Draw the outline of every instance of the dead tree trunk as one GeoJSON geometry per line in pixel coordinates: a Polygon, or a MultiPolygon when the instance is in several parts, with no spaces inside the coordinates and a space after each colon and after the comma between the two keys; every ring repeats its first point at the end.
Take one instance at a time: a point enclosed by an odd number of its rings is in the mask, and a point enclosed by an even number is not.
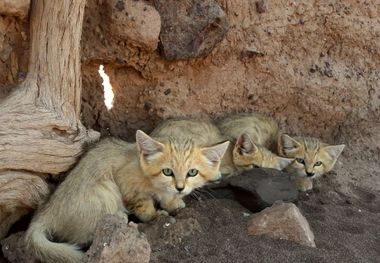
{"type": "Polygon", "coordinates": [[[85,0],[34,0],[32,6],[30,26],[31,40],[31,49],[27,79],[5,100],[0,105],[0,238],[6,233],[10,225],[29,210],[34,209],[41,198],[48,193],[46,183],[35,175],[56,174],[66,171],[74,164],[82,152],[82,145],[87,142],[98,140],[99,134],[93,131],[87,131],[80,121],[81,84],[80,46],[85,0]]]}

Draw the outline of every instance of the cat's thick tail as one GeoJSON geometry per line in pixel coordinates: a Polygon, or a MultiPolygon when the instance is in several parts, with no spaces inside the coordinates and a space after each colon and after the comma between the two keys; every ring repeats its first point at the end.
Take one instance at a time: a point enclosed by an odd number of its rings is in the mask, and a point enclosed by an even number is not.
{"type": "Polygon", "coordinates": [[[36,257],[43,262],[50,263],[76,263],[80,262],[84,255],[84,254],[77,246],[66,243],[58,243],[50,241],[47,236],[49,229],[41,223],[37,221],[32,222],[26,234],[26,243],[28,250],[32,252],[36,257]]]}

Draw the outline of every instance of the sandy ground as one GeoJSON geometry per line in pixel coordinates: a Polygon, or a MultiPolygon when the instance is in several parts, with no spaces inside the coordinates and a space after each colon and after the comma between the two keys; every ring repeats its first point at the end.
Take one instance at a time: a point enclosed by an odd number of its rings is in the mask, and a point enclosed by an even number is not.
{"type": "Polygon", "coordinates": [[[203,200],[190,200],[188,207],[180,212],[176,219],[194,218],[199,224],[200,228],[182,239],[178,238],[169,238],[169,243],[161,238],[165,236],[174,237],[172,236],[181,235],[175,227],[164,235],[158,231],[147,230],[148,236],[152,244],[151,262],[274,262],[377,262],[380,257],[380,201],[379,196],[361,188],[352,187],[351,191],[357,196],[351,197],[335,191],[330,187],[325,186],[307,195],[301,195],[298,206],[309,222],[315,236],[316,248],[305,247],[289,241],[281,240],[274,240],[265,236],[247,236],[247,224],[250,212],[232,200],[208,198],[209,194],[203,194],[203,200]]]}
{"type": "MultiPolygon", "coordinates": [[[[378,176],[365,175],[363,168],[358,168],[357,163],[347,162],[343,157],[342,161],[347,165],[338,165],[338,172],[331,172],[319,181],[312,192],[301,194],[297,205],[308,221],[315,235],[316,248],[305,247],[293,242],[282,240],[275,240],[265,236],[248,236],[247,229],[247,223],[252,213],[227,195],[225,200],[218,190],[197,191],[197,199],[194,194],[186,199],[187,207],[175,215],[175,220],[165,217],[147,224],[139,224],[139,228],[146,233],[152,248],[151,263],[172,262],[205,262],[209,263],[218,262],[355,262],[377,262],[380,257],[380,197],[378,189],[378,176]],[[351,171],[362,172],[361,177],[354,176],[365,180],[353,181],[351,176],[346,174],[351,171]],[[358,185],[369,183],[373,181],[372,190],[358,185]]],[[[0,263],[8,262],[0,256],[0,263]]],[[[376,170],[374,165],[366,169],[376,170]]]]}

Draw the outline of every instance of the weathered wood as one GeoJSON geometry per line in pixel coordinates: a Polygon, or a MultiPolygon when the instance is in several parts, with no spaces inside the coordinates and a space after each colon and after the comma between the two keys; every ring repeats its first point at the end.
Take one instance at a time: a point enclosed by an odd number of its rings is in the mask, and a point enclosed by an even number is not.
{"type": "Polygon", "coordinates": [[[85,0],[72,1],[66,0],[39,0],[33,1],[30,26],[31,36],[31,51],[28,75],[25,81],[4,101],[0,105],[0,170],[14,169],[56,174],[67,170],[81,153],[83,143],[97,139],[98,134],[94,132],[88,132],[80,121],[81,79],[80,54],[80,46],[85,0]]]}
{"type": "Polygon", "coordinates": [[[12,224],[20,218],[36,208],[49,194],[49,189],[45,181],[40,177],[31,173],[25,172],[9,171],[0,173],[0,239],[4,237],[7,233],[12,224]]]}
{"type": "Polygon", "coordinates": [[[49,174],[57,174],[65,171],[73,165],[82,152],[82,147],[84,143],[97,140],[100,135],[96,132],[87,130],[80,121],[81,84],[80,47],[85,0],[34,0],[31,9],[31,19],[30,23],[31,41],[31,49],[28,74],[24,82],[16,88],[10,96],[0,103],[0,185],[0,217],[0,229],[2,223],[6,221],[10,225],[26,211],[36,207],[25,203],[25,198],[32,196],[32,204],[37,204],[39,199],[46,194],[46,188],[40,180],[37,187],[32,187],[36,181],[32,173],[49,174]],[[16,180],[17,176],[17,182],[13,188],[6,187],[16,180]],[[16,169],[20,172],[9,172],[16,169]],[[13,198],[4,198],[11,195],[13,198]]]}

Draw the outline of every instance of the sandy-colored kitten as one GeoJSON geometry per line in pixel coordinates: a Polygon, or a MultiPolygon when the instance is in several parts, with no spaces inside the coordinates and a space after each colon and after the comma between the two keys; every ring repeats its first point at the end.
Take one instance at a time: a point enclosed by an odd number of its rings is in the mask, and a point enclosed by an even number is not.
{"type": "Polygon", "coordinates": [[[151,133],[152,136],[159,137],[192,138],[198,145],[205,146],[213,145],[224,140],[229,140],[235,144],[230,145],[223,158],[220,167],[221,173],[225,176],[237,175],[243,170],[251,169],[255,167],[275,168],[281,170],[291,162],[291,159],[279,157],[272,153],[264,147],[254,143],[249,134],[252,134],[261,143],[265,145],[272,144],[276,139],[278,129],[276,123],[270,119],[257,114],[249,115],[237,115],[226,119],[221,122],[220,126],[227,134],[223,135],[217,126],[208,119],[173,119],[167,120],[162,123],[151,133]],[[249,128],[250,132],[242,132],[245,128],[249,128]],[[235,134],[238,134],[238,140],[236,140],[235,134]],[[257,123],[258,128],[252,124],[257,123]]]}
{"type": "Polygon", "coordinates": [[[157,140],[150,137],[141,131],[136,132],[136,144],[132,144],[116,139],[106,139],[100,142],[83,157],[53,194],[48,202],[38,209],[27,231],[26,238],[27,245],[37,258],[44,262],[79,262],[84,254],[78,249],[92,242],[95,228],[98,221],[106,214],[114,214],[126,219],[125,207],[143,221],[149,221],[161,213],[154,207],[154,202],[158,201],[163,209],[170,212],[185,206],[182,198],[194,189],[203,185],[208,181],[218,179],[220,161],[228,145],[223,143],[212,147],[197,147],[192,140],[157,140]]]}
{"type": "Polygon", "coordinates": [[[311,190],[313,186],[312,179],[316,178],[332,170],[339,156],[346,145],[329,145],[321,142],[319,139],[307,137],[291,137],[285,134],[282,134],[279,139],[278,150],[279,154],[291,158],[295,158],[291,165],[288,166],[286,170],[291,173],[297,175],[296,182],[299,190],[304,191],[311,190]]]}
{"type": "MultiPolygon", "coordinates": [[[[274,169],[281,170],[288,166],[294,159],[280,157],[270,151],[275,149],[277,144],[278,129],[278,125],[272,118],[256,113],[247,113],[230,116],[222,120],[218,125],[221,133],[233,143],[231,152],[234,169],[230,169],[230,175],[234,175],[244,170],[248,170],[254,167],[272,168],[274,169]]],[[[227,157],[222,160],[224,161],[229,157],[227,157]]],[[[225,165],[222,161],[222,167],[225,165]]]]}

